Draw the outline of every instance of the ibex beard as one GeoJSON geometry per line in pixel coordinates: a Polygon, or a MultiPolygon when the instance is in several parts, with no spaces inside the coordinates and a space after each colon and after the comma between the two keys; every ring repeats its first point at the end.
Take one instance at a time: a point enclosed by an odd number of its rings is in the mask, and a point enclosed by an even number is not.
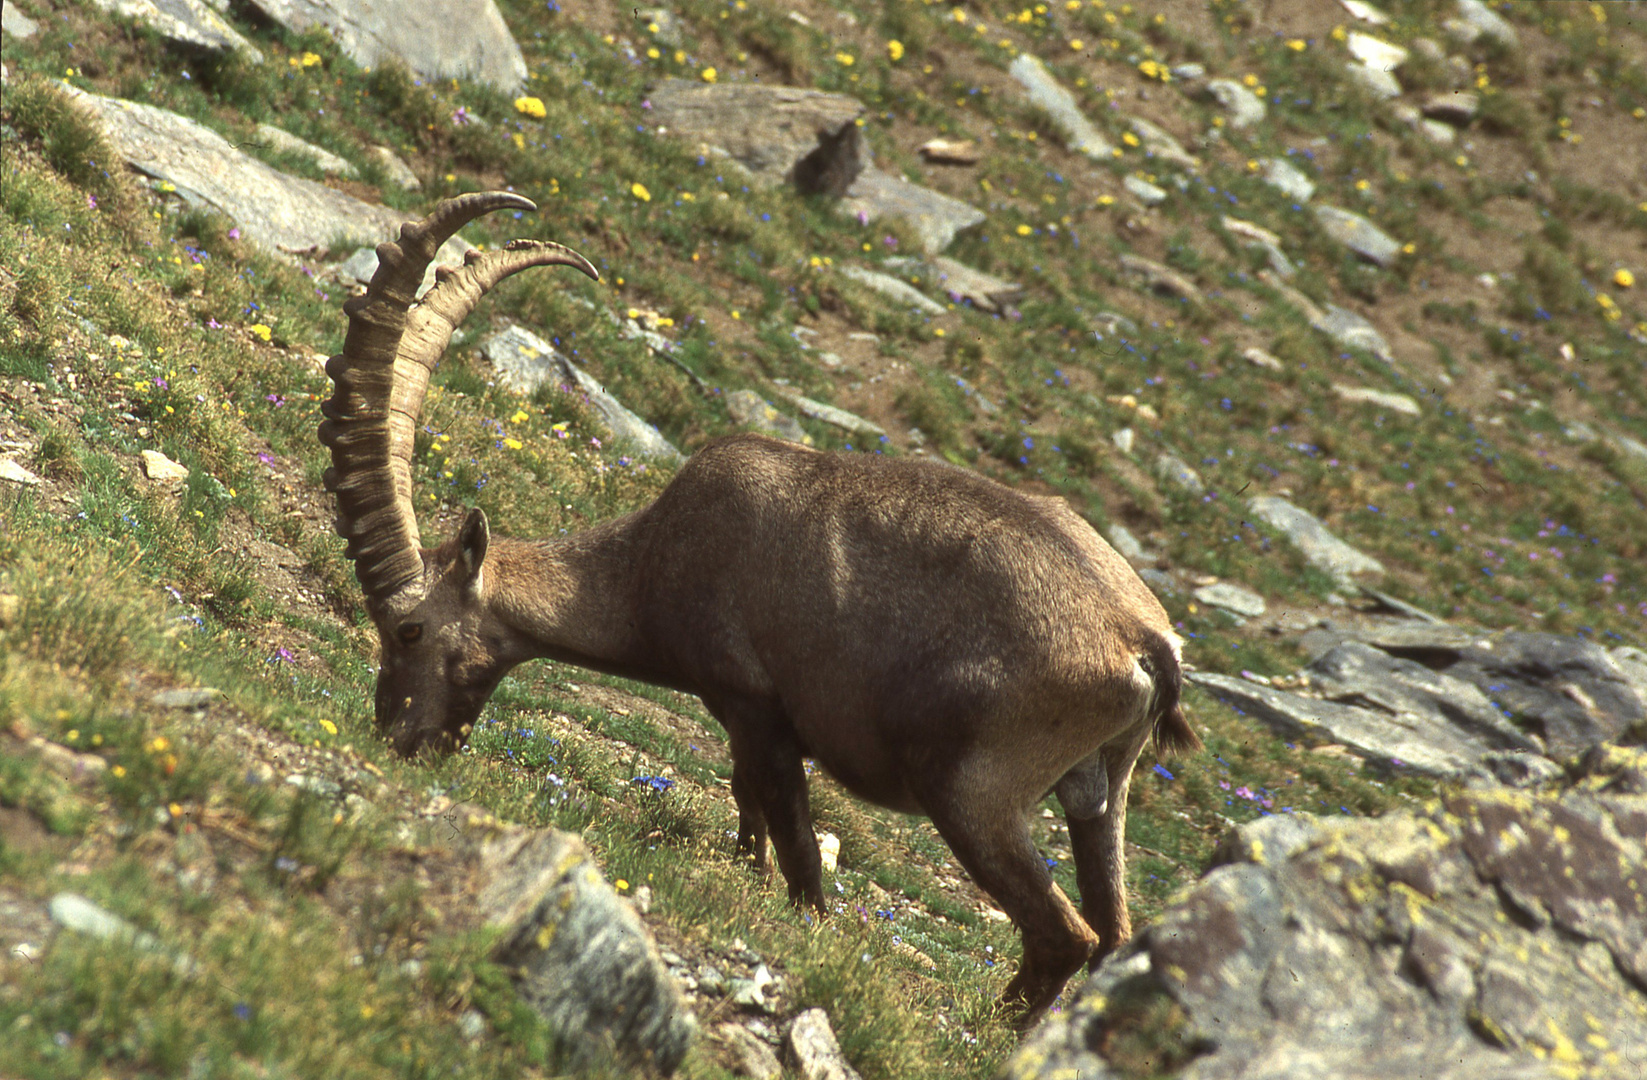
{"type": "Polygon", "coordinates": [[[326,366],[336,385],[319,436],[334,454],[326,482],[383,648],[376,694],[376,722],[402,755],[460,748],[504,674],[526,659],[548,658],[697,694],[729,736],[740,848],[764,871],[769,838],[792,901],[824,910],[821,867],[802,759],[811,758],[863,800],[930,817],[965,869],[1022,931],[1024,960],[1003,994],[1023,1027],[1034,1022],[1083,963],[1096,962],[1130,937],[1123,845],[1129,778],[1151,736],[1162,750],[1195,750],[1201,743],[1181,712],[1179,642],[1162,607],[1128,565],[1063,500],[1022,494],[962,469],[877,455],[824,453],[751,434],[718,439],[698,450],[652,505],[570,536],[537,542],[492,537],[484,514],[472,510],[454,537],[433,550],[421,547],[410,495],[413,436],[429,374],[455,329],[489,287],[527,266],[565,264],[599,277],[586,259],[554,243],[520,241],[468,259],[414,305],[415,289],[436,249],[463,224],[492,209],[534,207],[518,195],[487,192],[447,201],[378,250],[380,266],[365,296],[349,302],[346,348],[326,366]],[[1033,846],[1026,815],[1050,790],[1064,806],[1083,909],[1078,915],[1033,846]]]}

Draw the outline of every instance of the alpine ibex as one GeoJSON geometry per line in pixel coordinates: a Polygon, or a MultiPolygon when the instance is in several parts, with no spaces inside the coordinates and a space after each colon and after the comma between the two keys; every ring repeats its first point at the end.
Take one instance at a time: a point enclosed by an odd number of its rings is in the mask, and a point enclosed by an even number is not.
{"type": "Polygon", "coordinates": [[[478,215],[501,208],[535,209],[520,195],[483,192],[449,200],[378,248],[380,264],[365,295],[346,304],[350,324],[343,353],[326,364],[336,386],[319,433],[334,458],[325,480],[382,646],[375,720],[401,754],[460,747],[504,673],[525,660],[547,658],[696,693],[729,735],[739,844],[763,871],[769,834],[792,901],[824,909],[819,858],[802,758],[811,757],[857,796],[897,811],[928,814],[963,866],[1022,930],[1023,963],[1004,995],[1032,1022],[1082,964],[1107,954],[1129,937],[1123,842],[1130,774],[1149,737],[1166,749],[1196,749],[1200,741],[1181,713],[1179,642],[1161,605],[1125,562],[1063,500],[1025,495],[961,469],[862,454],[825,453],[750,434],[717,439],[697,452],[650,507],[560,539],[524,541],[493,537],[483,512],[471,511],[451,541],[422,549],[412,503],[411,462],[420,406],[431,370],[457,327],[489,287],[530,265],[565,264],[599,279],[586,259],[556,244],[518,240],[446,272],[415,308],[415,291],[439,244],[478,215]],[[1086,921],[1077,915],[1033,846],[1025,814],[1051,789],[1064,806],[1086,921]]]}

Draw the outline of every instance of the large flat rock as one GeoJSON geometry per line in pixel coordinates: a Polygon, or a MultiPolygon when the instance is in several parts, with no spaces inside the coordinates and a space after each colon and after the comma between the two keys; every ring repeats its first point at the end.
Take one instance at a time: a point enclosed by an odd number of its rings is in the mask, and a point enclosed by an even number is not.
{"type": "Polygon", "coordinates": [[[1312,745],[1331,744],[1344,746],[1362,759],[1435,777],[1454,778],[1463,776],[1489,748],[1454,732],[1432,713],[1390,712],[1297,694],[1210,672],[1191,672],[1187,677],[1243,716],[1252,718],[1282,738],[1312,745]]]}
{"type": "Polygon", "coordinates": [[[960,231],[982,224],[986,219],[986,214],[969,204],[868,165],[866,165],[848,189],[839,206],[842,212],[859,216],[863,220],[875,220],[888,217],[901,218],[915,228],[924,254],[935,255],[946,249],[960,231]]]}
{"type": "Polygon", "coordinates": [[[1398,658],[1415,661],[1436,672],[1477,687],[1492,703],[1495,711],[1541,740],[1551,756],[1564,758],[1617,735],[1647,717],[1647,699],[1624,660],[1593,641],[1561,635],[1527,632],[1487,633],[1443,625],[1418,624],[1401,627],[1318,631],[1306,636],[1305,645],[1333,646],[1342,641],[1360,641],[1398,658]]]}
{"type": "Polygon", "coordinates": [[[501,823],[477,807],[458,805],[441,823],[460,834],[447,841],[471,869],[468,890],[480,918],[499,935],[492,958],[512,975],[522,999],[539,1013],[562,1041],[568,1064],[598,1065],[614,1057],[631,1066],[668,1075],[679,1065],[696,1031],[696,1024],[679,984],[667,970],[650,933],[632,906],[611,890],[579,836],[557,830],[528,828],[501,823]]]}
{"type": "MultiPolygon", "coordinates": [[[[154,106],[92,94],[68,86],[64,89],[101,121],[115,150],[134,170],[172,187],[188,204],[221,212],[242,229],[247,238],[282,253],[326,253],[333,242],[370,246],[392,239],[411,215],[383,206],[369,204],[319,183],[286,174],[236,148],[222,136],[186,117],[154,106]]],[[[443,249],[438,261],[458,264],[467,245],[460,241],[443,249]]]]}
{"type": "Polygon", "coordinates": [[[1376,559],[1354,548],[1329,531],[1319,519],[1283,498],[1271,496],[1261,496],[1250,500],[1249,507],[1256,516],[1280,532],[1297,547],[1311,564],[1342,581],[1348,581],[1360,575],[1382,575],[1386,569],[1376,559]]]}
{"type": "Polygon", "coordinates": [[[203,0],[92,0],[96,7],[107,13],[134,20],[150,28],[169,42],[183,47],[214,53],[240,52],[255,62],[262,63],[263,54],[228,23],[217,10],[203,0]]]}
{"type": "Polygon", "coordinates": [[[1389,267],[1400,257],[1403,243],[1389,235],[1361,215],[1335,207],[1320,205],[1314,211],[1318,222],[1326,234],[1364,259],[1382,267],[1389,267]]]}
{"type": "Polygon", "coordinates": [[[479,351],[493,366],[502,385],[513,392],[529,395],[545,384],[560,384],[581,392],[595,409],[615,437],[630,441],[642,454],[674,462],[685,460],[679,451],[653,426],[627,408],[586,371],[538,335],[517,324],[492,335],[480,344],[479,351]]]}
{"type": "Polygon", "coordinates": [[[1647,754],[1612,747],[1589,756],[1571,786],[1528,793],[1489,786],[1447,793],[1431,810],[1367,819],[1280,814],[1254,821],[1229,834],[1202,880],[1104,964],[1065,1010],[1035,1030],[1000,1073],[1014,1080],[1137,1076],[1103,1055],[1145,1035],[1160,1056],[1153,1071],[1187,1080],[1389,1080],[1523,1080],[1583,1076],[1633,1078],[1647,1055],[1647,754]]]}
{"type": "Polygon", "coordinates": [[[1108,162],[1113,158],[1115,147],[1080,110],[1073,96],[1047,69],[1037,57],[1026,52],[1015,57],[1008,71],[1024,88],[1030,103],[1043,111],[1058,130],[1068,149],[1095,161],[1108,162]]]}
{"type": "Polygon", "coordinates": [[[669,78],[649,90],[650,118],[665,134],[724,151],[763,184],[794,184],[802,191],[844,195],[869,158],[856,122],[866,107],[851,96],[796,87],[749,84],[709,84],[669,78]]]}
{"type": "Polygon", "coordinates": [[[493,0],[417,0],[411,3],[386,3],[381,0],[247,0],[263,15],[298,35],[317,25],[330,31],[344,52],[363,67],[376,67],[392,59],[400,59],[412,71],[426,78],[464,78],[485,82],[507,93],[519,88],[528,74],[525,60],[493,0]]]}

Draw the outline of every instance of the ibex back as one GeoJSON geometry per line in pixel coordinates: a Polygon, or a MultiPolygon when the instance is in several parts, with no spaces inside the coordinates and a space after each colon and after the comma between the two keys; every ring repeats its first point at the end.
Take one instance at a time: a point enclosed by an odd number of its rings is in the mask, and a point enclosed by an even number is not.
{"type": "Polygon", "coordinates": [[[379,250],[380,267],[366,296],[350,302],[346,350],[327,364],[337,386],[320,433],[335,458],[326,483],[338,496],[338,521],[382,641],[376,720],[402,754],[459,747],[504,673],[521,661],[546,657],[698,694],[729,735],[741,848],[764,870],[769,836],[793,901],[825,907],[803,762],[809,756],[859,797],[900,811],[927,813],[968,872],[1017,924],[1025,939],[1022,965],[1005,992],[1027,1025],[1053,1000],[1071,974],[1130,936],[1124,877],[1124,829],[1130,772],[1150,735],[1169,750],[1200,745],[1179,709],[1179,643],[1161,606],[1128,565],[1062,500],[1024,495],[958,468],[861,454],[827,454],[751,434],[718,439],[699,450],[651,506],[569,537],[543,541],[494,540],[479,510],[440,548],[421,549],[411,502],[411,441],[428,375],[454,329],[488,287],[523,267],[559,262],[596,274],[583,258],[556,245],[519,241],[446,274],[413,310],[413,292],[436,248],[462,224],[493,208],[532,206],[519,196],[491,192],[448,201],[379,250]],[[1077,915],[1032,845],[1025,814],[1051,789],[1064,805],[1086,920],[1077,915]]]}

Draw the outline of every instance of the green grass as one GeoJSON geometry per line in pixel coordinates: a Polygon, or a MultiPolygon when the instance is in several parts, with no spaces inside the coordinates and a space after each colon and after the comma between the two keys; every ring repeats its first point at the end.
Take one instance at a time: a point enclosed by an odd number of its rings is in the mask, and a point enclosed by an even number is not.
{"type": "MultiPolygon", "coordinates": [[[[692,698],[547,663],[518,669],[493,699],[467,753],[433,765],[394,761],[368,722],[374,641],[318,485],[327,458],[313,435],[329,385],[309,358],[341,347],[345,294],[128,178],[46,77],[179,110],[241,143],[265,120],[345,156],[379,184],[364,147],[390,145],[425,178],[421,195],[377,185],[384,202],[416,210],[445,195],[508,183],[541,203],[541,213],[478,223],[470,239],[553,238],[589,253],[605,280],[523,274],[485,301],[435,375],[413,468],[426,539],[475,505],[506,535],[552,536],[645,504],[670,477],[605,441],[588,404],[553,387],[522,400],[492,387],[473,346],[508,319],[556,337],[613,392],[688,452],[731,427],[716,394],[785,379],[810,396],[875,411],[899,454],[919,427],[927,452],[1069,500],[1097,523],[1125,522],[1174,568],[1246,582],[1277,606],[1319,610],[1336,586],[1243,512],[1246,497],[1284,492],[1393,569],[1389,590],[1443,616],[1641,644],[1647,619],[1647,470],[1611,443],[1572,444],[1564,417],[1647,439],[1647,329],[1637,292],[1608,284],[1647,226],[1647,212],[1585,171],[1589,118],[1647,106],[1639,32],[1520,3],[1510,17],[1553,43],[1542,66],[1484,47],[1466,56],[1484,99],[1476,151],[1436,147],[1344,88],[1341,45],[1325,32],[1298,50],[1255,30],[1249,6],[1216,0],[1204,33],[1126,6],[975,4],[961,24],[946,6],[897,1],[804,27],[779,7],[689,1],[677,10],[693,43],[680,60],[626,20],[613,33],[537,4],[503,3],[547,115],[532,120],[497,92],[460,81],[421,82],[394,64],[363,72],[321,34],[297,37],[245,24],[270,62],[198,61],[71,8],[13,50],[0,139],[0,415],[47,488],[0,491],[0,594],[19,598],[0,635],[0,723],[109,763],[88,781],[59,777],[30,750],[0,755],[0,807],[38,822],[39,837],[0,845],[0,883],[29,898],[82,891],[201,965],[186,979],[161,955],[64,939],[0,986],[0,1070],[9,1075],[548,1075],[557,1040],[522,1009],[474,928],[429,919],[396,851],[393,824],[436,794],[481,804],[509,820],[579,830],[610,877],[652,890],[652,922],[685,950],[708,954],[740,938],[785,974],[789,1005],[821,1004],[865,1077],[989,1076],[1014,1043],[992,1004],[1016,958],[1015,933],[972,910],[947,851],[927,824],[874,810],[815,778],[817,819],[843,842],[835,916],[809,925],[733,856],[724,735],[692,698]],[[723,82],[755,73],[857,95],[876,160],[988,209],[990,220],[949,253],[1027,288],[1017,316],[912,316],[835,273],[914,246],[906,227],[842,218],[823,202],[746,185],[726,166],[646,130],[645,85],[666,73],[700,79],[711,66],[723,82]],[[236,726],[381,774],[364,814],[247,777],[226,734],[148,704],[154,688],[217,686],[236,726]],[[1256,277],[1262,263],[1220,230],[1224,213],[1276,230],[1311,297],[1357,307],[1399,340],[1395,367],[1337,348],[1256,277]],[[1277,155],[1307,170],[1324,201],[1363,213],[1414,248],[1388,271],[1357,264],[1257,176],[1256,161],[1277,155]],[[1004,69],[1022,48],[1038,51],[1123,152],[1101,166],[1071,158],[1044,120],[1020,104],[1004,69]],[[1270,121],[1197,145],[1220,111],[1138,70],[1143,61],[1194,61],[1266,89],[1270,121]],[[1190,184],[1120,140],[1133,112],[1169,125],[1205,163],[1190,184]],[[1133,291],[1117,269],[1123,252],[1167,262],[1207,294],[1199,312],[1133,291]],[[796,328],[878,335],[856,366],[833,372],[797,344],[796,328]],[[672,320],[676,365],[621,337],[603,313],[636,308],[672,320]],[[934,133],[980,139],[985,159],[971,171],[926,168],[912,147],[934,133]],[[1206,497],[1157,491],[1148,472],[1168,447],[1203,474],[1206,497]],[[1331,389],[1344,382],[1414,395],[1416,419],[1344,404],[1331,389]],[[176,491],[140,479],[142,449],[160,450],[192,471],[176,491]],[[1126,206],[1120,180],[1137,172],[1172,192],[1156,212],[1126,206]],[[1240,354],[1257,344],[1283,360],[1283,372],[1253,369],[1240,354]],[[282,577],[257,558],[256,541],[292,552],[282,577]],[[489,1032],[471,1047],[457,1025],[473,1007],[489,1032]],[[1137,328],[1092,336],[1109,311],[1137,328]],[[1137,432],[1130,457],[1109,441],[1123,425],[1137,432]],[[655,793],[632,778],[662,775],[676,785],[655,793]]],[[[1225,828],[1271,811],[1377,814],[1435,790],[1273,738],[1193,689],[1186,699],[1208,753],[1141,767],[1132,792],[1130,887],[1139,923],[1195,879],[1225,828]]],[[[1304,659],[1295,648],[1175,596],[1165,603],[1203,669],[1284,676],[1304,659]]],[[[1142,1076],[1188,1054],[1161,1002],[1139,1000],[1104,1052],[1142,1076]]],[[[1392,3],[1391,41],[1435,36],[1444,4],[1392,3]]],[[[1036,837],[1065,890],[1075,890],[1060,822],[1037,816],[1036,837]]],[[[710,1049],[698,1049],[686,1075],[725,1075],[710,1049]]],[[[1408,85],[1441,86],[1446,72],[1417,65],[1408,85]]],[[[819,424],[808,427],[822,446],[855,442],[819,424]]]]}

